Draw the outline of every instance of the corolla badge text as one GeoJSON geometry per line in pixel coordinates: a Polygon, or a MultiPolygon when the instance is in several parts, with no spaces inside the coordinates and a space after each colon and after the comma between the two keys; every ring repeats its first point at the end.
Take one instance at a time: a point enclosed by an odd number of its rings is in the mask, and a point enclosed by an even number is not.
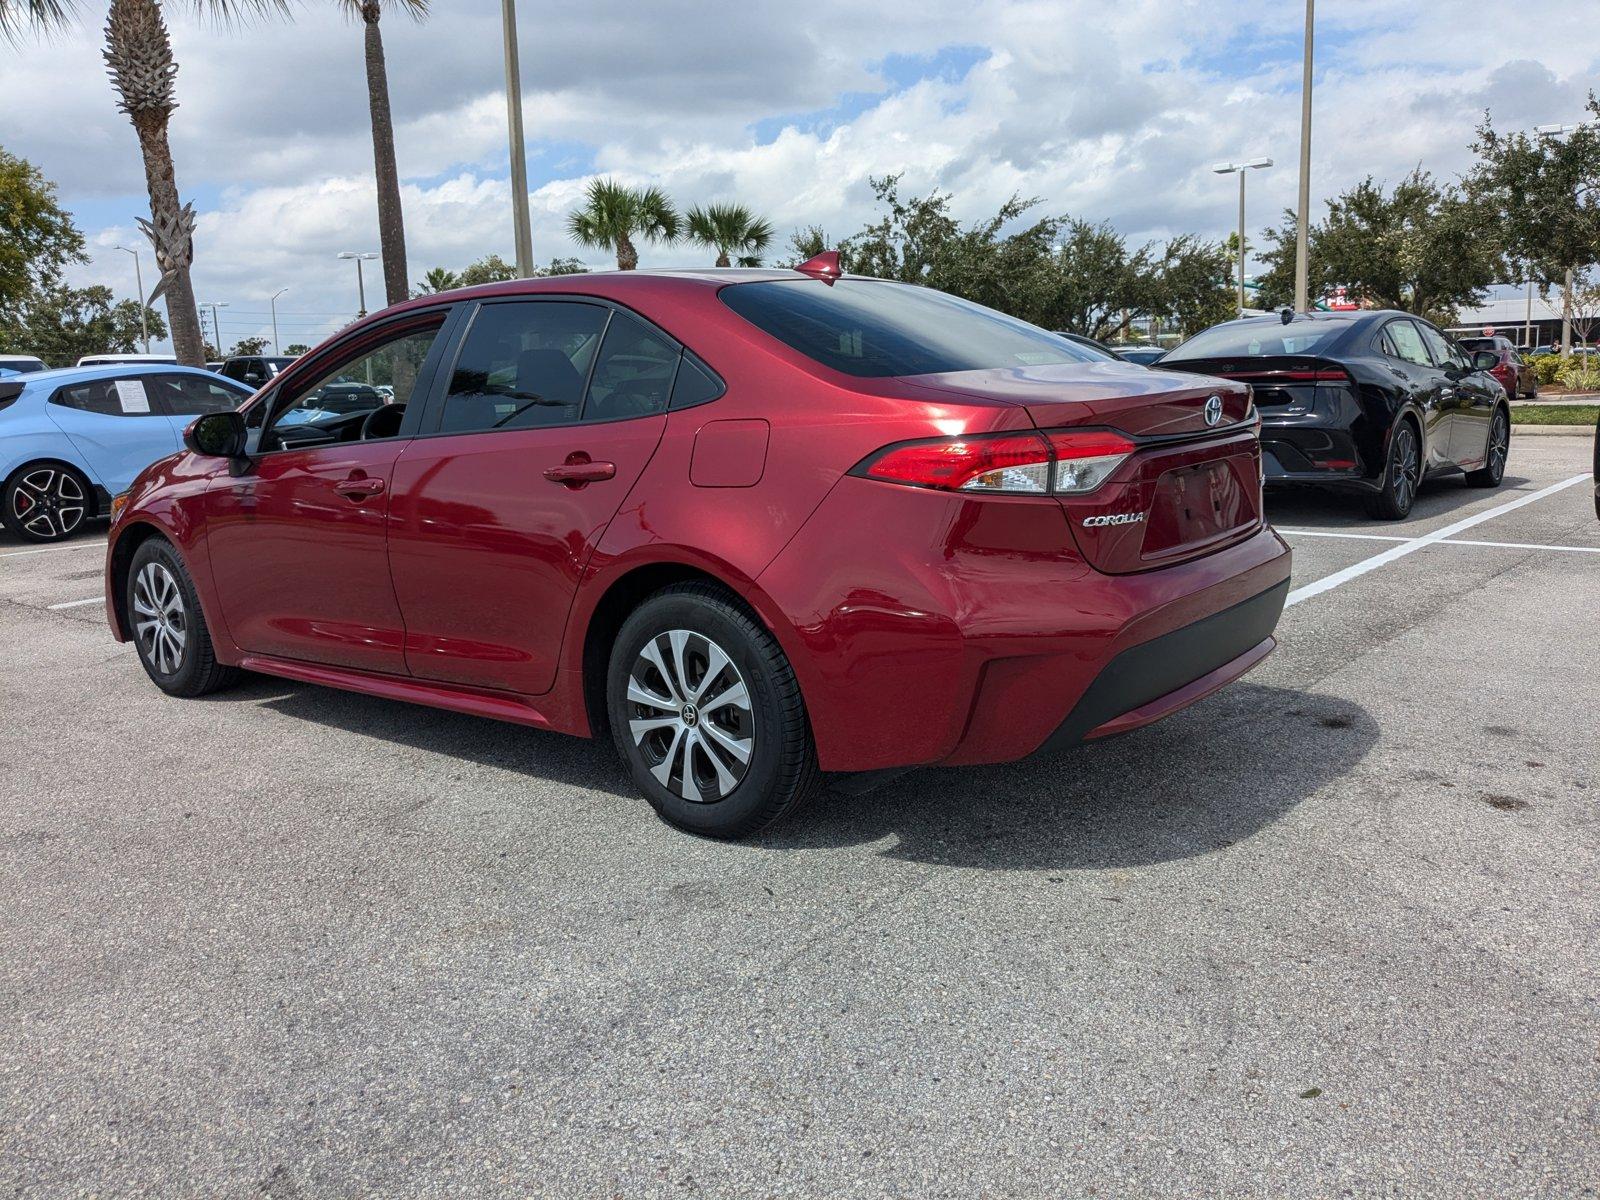
{"type": "Polygon", "coordinates": [[[1127,525],[1141,522],[1145,520],[1145,513],[1126,513],[1091,516],[1083,519],[1082,525],[1086,527],[1095,527],[1127,525]]]}

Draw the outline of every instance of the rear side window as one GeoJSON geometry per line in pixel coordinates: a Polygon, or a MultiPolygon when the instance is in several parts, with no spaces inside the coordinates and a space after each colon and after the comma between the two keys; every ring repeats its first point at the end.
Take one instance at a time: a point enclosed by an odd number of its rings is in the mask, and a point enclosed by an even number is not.
{"type": "MultiPolygon", "coordinates": [[[[477,312],[457,360],[443,405],[440,432],[463,432],[572,423],[579,418],[588,371],[595,358],[610,310],[600,305],[561,301],[486,303],[477,312]]],[[[614,374],[617,389],[625,384],[621,363],[614,374]]]]}
{"type": "Polygon", "coordinates": [[[1420,332],[1415,324],[1407,320],[1395,320],[1385,327],[1386,351],[1399,359],[1416,365],[1427,366],[1432,365],[1420,332]]]}
{"type": "Polygon", "coordinates": [[[671,408],[675,410],[694,406],[717,398],[725,392],[724,384],[703,364],[692,354],[685,350],[674,384],[671,399],[671,408]]]}
{"type": "Polygon", "coordinates": [[[97,380],[62,387],[50,399],[51,403],[81,411],[111,416],[144,416],[156,414],[160,411],[152,401],[146,380],[141,378],[97,380]]]}
{"type": "Polygon", "coordinates": [[[1351,322],[1334,319],[1299,321],[1285,325],[1279,318],[1216,326],[1198,334],[1169,353],[1162,361],[1168,363],[1191,359],[1294,355],[1322,352],[1350,328],[1351,322]]]}
{"type": "Polygon", "coordinates": [[[819,281],[785,280],[733,285],[720,290],[721,301],[744,319],[812,360],[849,375],[860,377],[912,376],[956,371],[1086,362],[1098,357],[1047,331],[989,309],[931,289],[882,281],[845,279],[829,285],[819,281]]]}

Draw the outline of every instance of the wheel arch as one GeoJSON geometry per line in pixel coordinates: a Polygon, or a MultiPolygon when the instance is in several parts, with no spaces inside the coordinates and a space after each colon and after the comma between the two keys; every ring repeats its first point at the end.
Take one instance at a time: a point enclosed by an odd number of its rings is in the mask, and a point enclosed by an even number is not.
{"type": "Polygon", "coordinates": [[[115,631],[119,641],[129,640],[131,636],[126,608],[127,579],[132,560],[139,547],[155,537],[172,542],[166,531],[152,522],[135,520],[123,528],[110,551],[107,570],[110,600],[116,623],[115,631]]]}

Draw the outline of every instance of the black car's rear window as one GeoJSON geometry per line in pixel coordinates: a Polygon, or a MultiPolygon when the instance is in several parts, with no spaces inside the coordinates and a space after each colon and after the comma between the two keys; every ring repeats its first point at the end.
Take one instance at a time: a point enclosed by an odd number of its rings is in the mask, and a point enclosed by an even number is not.
{"type": "Polygon", "coordinates": [[[1319,347],[1326,347],[1345,333],[1353,323],[1347,320],[1329,319],[1297,321],[1286,325],[1276,318],[1240,323],[1232,323],[1213,327],[1198,334],[1169,353],[1162,361],[1164,365],[1183,360],[1228,357],[1295,355],[1318,352],[1319,347]]]}
{"type": "Polygon", "coordinates": [[[1094,361],[1100,357],[1050,332],[992,310],[931,289],[885,281],[845,279],[830,284],[805,280],[756,282],[725,287],[719,294],[729,308],[767,333],[821,364],[857,377],[913,376],[934,373],[1094,361]]]}

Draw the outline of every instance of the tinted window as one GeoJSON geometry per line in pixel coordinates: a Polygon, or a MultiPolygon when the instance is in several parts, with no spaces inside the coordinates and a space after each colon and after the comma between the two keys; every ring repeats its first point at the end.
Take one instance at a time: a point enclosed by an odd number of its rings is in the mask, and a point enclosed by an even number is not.
{"type": "Polygon", "coordinates": [[[685,351],[677,374],[672,393],[670,407],[674,409],[685,408],[712,400],[720,396],[724,390],[724,384],[692,355],[685,351]]]}
{"type": "Polygon", "coordinates": [[[680,355],[678,345],[638,319],[616,310],[607,326],[582,411],[584,420],[604,420],[646,415],[666,411],[680,355]]]}
{"type": "Polygon", "coordinates": [[[571,423],[580,417],[585,381],[610,311],[603,306],[573,302],[544,301],[486,304],[479,309],[458,358],[443,409],[440,432],[460,432],[571,423]]]}
{"type": "Polygon", "coordinates": [[[158,414],[160,410],[151,398],[149,385],[155,381],[142,378],[128,378],[119,380],[104,379],[62,387],[51,398],[51,403],[78,410],[112,416],[143,416],[158,414]]]}
{"type": "Polygon", "coordinates": [[[718,293],[728,307],[767,333],[821,364],[857,377],[910,376],[942,372],[1085,362],[1098,357],[1047,331],[983,307],[931,289],[878,281],[845,279],[830,285],[808,281],[773,281],[729,286],[718,293]]]}
{"type": "Polygon", "coordinates": [[[162,398],[173,415],[198,415],[237,408],[250,393],[217,380],[207,380],[199,376],[175,375],[158,377],[163,389],[162,398]]]}
{"type": "Polygon", "coordinates": [[[1416,323],[1429,350],[1434,364],[1440,366],[1461,361],[1441,334],[1430,325],[1420,322],[1416,323]]]}
{"type": "Polygon", "coordinates": [[[1432,365],[1420,332],[1413,322],[1405,320],[1397,320],[1384,327],[1387,343],[1386,351],[1403,360],[1417,365],[1428,366],[1432,365]]]}
{"type": "Polygon", "coordinates": [[[1220,325],[1201,332],[1166,355],[1162,362],[1169,363],[1188,359],[1205,358],[1292,355],[1320,352],[1350,329],[1351,322],[1337,319],[1317,319],[1292,322],[1286,325],[1276,317],[1261,320],[1220,325]]]}

